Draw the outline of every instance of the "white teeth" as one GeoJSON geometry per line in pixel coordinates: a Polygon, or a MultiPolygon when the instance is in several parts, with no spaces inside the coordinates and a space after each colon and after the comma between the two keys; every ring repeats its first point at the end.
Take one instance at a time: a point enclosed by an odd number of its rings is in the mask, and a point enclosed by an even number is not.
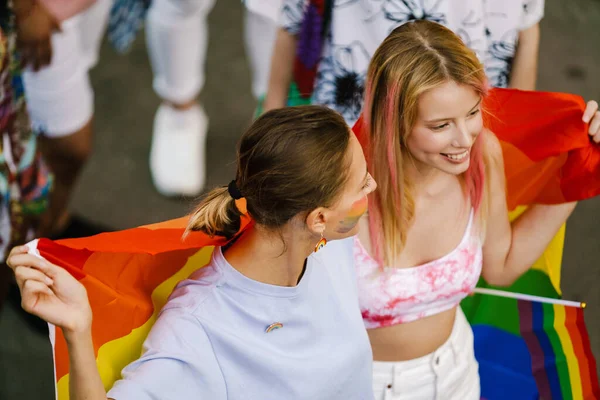
{"type": "Polygon", "coordinates": [[[465,151],[465,152],[458,154],[445,154],[445,156],[451,159],[456,161],[460,161],[462,160],[468,155],[468,151],[465,151]]]}

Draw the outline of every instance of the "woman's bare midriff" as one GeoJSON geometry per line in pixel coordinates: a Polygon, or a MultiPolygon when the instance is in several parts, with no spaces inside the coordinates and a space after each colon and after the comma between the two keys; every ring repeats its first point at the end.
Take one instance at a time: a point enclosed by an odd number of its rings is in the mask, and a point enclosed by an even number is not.
{"type": "Polygon", "coordinates": [[[433,352],[446,342],[450,335],[454,324],[456,308],[455,308],[413,322],[368,330],[368,333],[373,351],[373,356],[375,361],[406,361],[424,356],[433,352]]]}

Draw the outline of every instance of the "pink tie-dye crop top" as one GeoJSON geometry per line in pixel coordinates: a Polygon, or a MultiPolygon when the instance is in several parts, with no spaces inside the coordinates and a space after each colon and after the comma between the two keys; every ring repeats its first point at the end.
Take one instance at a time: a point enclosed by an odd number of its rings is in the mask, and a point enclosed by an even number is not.
{"type": "Polygon", "coordinates": [[[471,213],[467,228],[460,243],[453,251],[439,259],[415,267],[405,268],[381,267],[367,252],[356,236],[354,240],[354,257],[357,270],[359,301],[364,323],[367,329],[385,327],[410,322],[448,310],[458,305],[462,299],[472,292],[480,276],[482,267],[482,244],[479,235],[473,233],[473,211],[471,213]]]}

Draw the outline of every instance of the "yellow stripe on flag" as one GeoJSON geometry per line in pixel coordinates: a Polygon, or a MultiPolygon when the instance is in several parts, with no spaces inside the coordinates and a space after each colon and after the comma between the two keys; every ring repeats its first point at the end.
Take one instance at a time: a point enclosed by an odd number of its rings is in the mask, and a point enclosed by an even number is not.
{"type": "Polygon", "coordinates": [[[554,305],[554,328],[557,333],[567,362],[570,380],[571,391],[573,399],[583,399],[583,395],[578,360],[577,360],[569,333],[565,324],[566,319],[565,306],[561,305],[554,305]]]}

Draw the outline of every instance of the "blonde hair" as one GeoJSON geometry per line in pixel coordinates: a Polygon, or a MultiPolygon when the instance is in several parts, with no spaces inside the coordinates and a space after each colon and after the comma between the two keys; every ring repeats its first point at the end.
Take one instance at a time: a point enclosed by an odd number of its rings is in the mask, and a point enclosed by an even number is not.
{"type": "MultiPolygon", "coordinates": [[[[402,25],[394,30],[377,49],[369,66],[365,96],[364,117],[366,136],[367,161],[371,172],[378,182],[378,190],[371,195],[369,201],[369,223],[374,256],[381,264],[392,265],[397,261],[406,241],[407,231],[414,216],[414,203],[411,193],[411,183],[403,170],[406,159],[406,141],[417,120],[419,97],[424,93],[449,81],[469,86],[483,98],[486,94],[487,81],[483,67],[474,53],[453,32],[439,24],[428,21],[414,21],[402,25]]],[[[487,160],[483,153],[483,135],[479,135],[471,151],[471,163],[469,169],[463,176],[464,186],[479,217],[487,206],[485,174],[487,160]]]]}
{"type": "MultiPolygon", "coordinates": [[[[274,230],[281,227],[300,213],[308,213],[318,207],[327,207],[333,205],[340,195],[347,179],[350,160],[348,150],[350,139],[350,130],[342,117],[331,109],[321,106],[298,106],[273,110],[259,117],[244,134],[239,141],[237,155],[236,187],[245,199],[248,215],[260,226],[274,230]]],[[[220,187],[210,192],[200,203],[190,218],[188,231],[202,231],[212,236],[216,235],[231,238],[237,234],[240,228],[241,213],[227,187],[220,187]]]]}

